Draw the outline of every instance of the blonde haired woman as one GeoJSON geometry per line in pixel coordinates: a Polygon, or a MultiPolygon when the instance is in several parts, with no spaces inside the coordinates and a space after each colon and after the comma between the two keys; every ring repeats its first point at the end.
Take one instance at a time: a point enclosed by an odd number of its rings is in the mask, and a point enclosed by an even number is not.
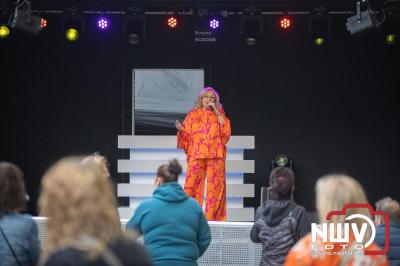
{"type": "Polygon", "coordinates": [[[99,153],[100,152],[96,152],[92,154],[83,158],[81,162],[83,164],[90,167],[99,167],[100,171],[100,174],[102,178],[106,179],[110,178],[109,164],[107,158],[99,153]]]}
{"type": "MultiPolygon", "coordinates": [[[[386,256],[380,255],[353,255],[349,253],[356,253],[360,250],[355,249],[355,244],[354,237],[351,232],[350,243],[323,243],[319,236],[316,243],[311,243],[311,233],[300,240],[290,251],[286,259],[285,265],[342,265],[370,265],[381,266],[388,265],[386,256]],[[326,250],[324,249],[325,245],[329,245],[334,249],[326,250]],[[344,249],[343,244],[348,244],[344,249]],[[314,251],[322,251],[320,253],[314,251]]],[[[361,214],[369,216],[369,210],[365,208],[358,209],[354,208],[347,209],[346,215],[335,215],[328,222],[327,216],[330,211],[341,211],[345,204],[354,203],[368,203],[363,189],[359,183],[351,177],[344,175],[329,175],[321,177],[317,182],[316,187],[316,205],[321,223],[345,223],[345,218],[353,214],[361,214]]],[[[372,244],[363,251],[372,250],[379,250],[378,245],[372,244]]],[[[354,222],[361,228],[361,221],[355,219],[351,221],[354,222]]],[[[370,237],[367,233],[366,239],[362,239],[364,244],[370,237]]]]}
{"type": "Polygon", "coordinates": [[[230,121],[226,116],[221,104],[218,93],[212,87],[206,87],[200,93],[197,99],[195,107],[186,115],[183,125],[176,121],[177,135],[177,147],[185,150],[187,165],[186,178],[184,190],[191,197],[195,198],[199,205],[203,207],[204,187],[205,178],[207,178],[206,205],[206,216],[207,220],[226,221],[226,187],[225,172],[226,144],[230,138],[231,132],[230,121]]]}
{"type": "Polygon", "coordinates": [[[150,265],[143,249],[136,243],[124,237],[121,231],[114,195],[108,180],[101,179],[98,167],[91,168],[82,164],[80,158],[67,158],[59,161],[44,175],[42,182],[42,193],[39,199],[39,205],[49,218],[47,227],[44,252],[41,261],[46,265],[150,265]]]}

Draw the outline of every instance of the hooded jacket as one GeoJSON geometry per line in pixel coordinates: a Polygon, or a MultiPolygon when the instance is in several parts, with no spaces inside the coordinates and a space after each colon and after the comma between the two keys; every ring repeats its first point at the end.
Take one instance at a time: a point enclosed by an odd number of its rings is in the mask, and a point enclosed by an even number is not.
{"type": "MultiPolygon", "coordinates": [[[[389,245],[389,249],[387,255],[387,257],[389,261],[390,266],[400,266],[400,223],[394,221],[390,221],[389,226],[389,240],[390,238],[389,245]]],[[[385,238],[385,224],[379,224],[376,229],[376,233],[375,242],[383,249],[385,245],[385,241],[387,241],[385,238]]]]}
{"type": "Polygon", "coordinates": [[[211,240],[211,233],[208,224],[201,208],[195,200],[187,196],[181,187],[177,182],[169,182],[163,184],[154,191],[152,198],[143,201],[136,210],[134,215],[127,224],[127,228],[137,231],[143,235],[145,247],[147,248],[155,265],[162,265],[166,266],[171,265],[197,265],[197,260],[206,250],[211,240]]]}
{"type": "Polygon", "coordinates": [[[257,209],[256,214],[255,222],[252,228],[250,235],[252,241],[258,243],[262,243],[263,247],[260,265],[283,265],[286,256],[291,247],[301,238],[307,234],[310,230],[310,222],[307,216],[306,210],[292,201],[288,200],[269,200],[257,209]]]}

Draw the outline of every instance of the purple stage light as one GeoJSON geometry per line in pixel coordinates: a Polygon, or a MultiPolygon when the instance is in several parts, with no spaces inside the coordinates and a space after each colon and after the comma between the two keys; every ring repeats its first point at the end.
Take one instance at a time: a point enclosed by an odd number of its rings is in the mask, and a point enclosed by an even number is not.
{"type": "Polygon", "coordinates": [[[104,18],[100,18],[99,20],[98,18],[98,27],[101,29],[107,29],[109,27],[109,23],[108,19],[104,18]]]}
{"type": "Polygon", "coordinates": [[[211,21],[210,19],[209,25],[212,29],[216,29],[218,28],[220,23],[219,22],[217,19],[212,19],[211,21]]]}

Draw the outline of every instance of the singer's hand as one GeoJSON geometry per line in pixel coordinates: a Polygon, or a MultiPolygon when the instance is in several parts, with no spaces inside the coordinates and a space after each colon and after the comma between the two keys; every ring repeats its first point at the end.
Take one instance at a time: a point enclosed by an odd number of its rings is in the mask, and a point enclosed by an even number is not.
{"type": "Polygon", "coordinates": [[[175,125],[178,131],[182,131],[183,129],[182,125],[177,119],[175,122],[175,125]]]}
{"type": "Polygon", "coordinates": [[[209,107],[212,111],[217,112],[215,105],[215,103],[211,102],[208,103],[208,109],[209,107]]]}

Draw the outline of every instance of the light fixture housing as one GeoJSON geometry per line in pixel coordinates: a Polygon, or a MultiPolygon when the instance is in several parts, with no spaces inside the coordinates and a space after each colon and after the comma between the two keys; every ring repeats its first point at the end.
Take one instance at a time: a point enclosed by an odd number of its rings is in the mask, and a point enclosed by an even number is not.
{"type": "Polygon", "coordinates": [[[79,14],[67,14],[69,15],[64,15],[62,18],[62,22],[63,32],[65,36],[68,41],[75,41],[80,40],[84,36],[85,30],[85,21],[83,15],[79,14]]]}
{"type": "Polygon", "coordinates": [[[351,35],[358,35],[375,28],[378,28],[379,24],[377,18],[377,12],[371,9],[367,3],[366,10],[363,11],[362,8],[364,8],[365,4],[363,4],[359,1],[357,1],[356,4],[356,15],[347,18],[346,27],[348,31],[349,31],[351,35]]]}
{"type": "Polygon", "coordinates": [[[273,169],[277,167],[288,167],[292,169],[293,164],[293,160],[291,159],[286,155],[282,153],[278,154],[277,154],[273,160],[271,160],[271,168],[273,169]]]}
{"type": "Polygon", "coordinates": [[[31,34],[38,35],[40,31],[46,27],[47,25],[47,20],[31,13],[30,10],[16,10],[13,19],[11,26],[31,34]]]}
{"type": "Polygon", "coordinates": [[[8,26],[6,25],[1,25],[0,23],[0,39],[7,39],[5,38],[9,37],[10,33],[10,30],[8,26]]]}
{"type": "Polygon", "coordinates": [[[318,46],[322,46],[326,41],[326,40],[330,33],[331,29],[331,16],[328,14],[319,13],[321,14],[315,14],[309,15],[308,19],[309,29],[309,34],[314,44],[318,46]]]}
{"type": "Polygon", "coordinates": [[[146,19],[144,14],[141,14],[137,15],[125,15],[124,18],[124,36],[130,44],[136,45],[140,43],[142,41],[143,37],[146,37],[146,19]]]}
{"type": "Polygon", "coordinates": [[[241,16],[240,27],[240,32],[246,44],[252,46],[252,45],[256,45],[259,41],[261,37],[263,30],[263,18],[261,14],[252,14],[248,15],[243,15],[241,16]]]}

